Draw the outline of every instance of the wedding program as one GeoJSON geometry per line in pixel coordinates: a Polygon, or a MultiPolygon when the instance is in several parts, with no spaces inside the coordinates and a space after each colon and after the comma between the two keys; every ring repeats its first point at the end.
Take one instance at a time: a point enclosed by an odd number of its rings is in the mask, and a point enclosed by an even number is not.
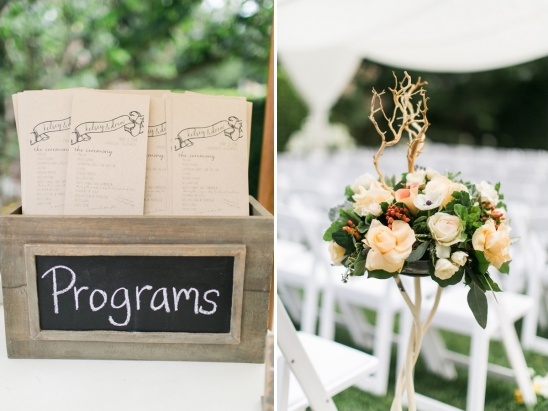
{"type": "Polygon", "coordinates": [[[109,91],[78,88],[74,89],[23,91],[12,96],[20,150],[21,168],[22,213],[32,215],[168,215],[191,216],[249,216],[248,195],[248,162],[250,135],[251,105],[245,98],[208,95],[190,92],[178,93],[160,90],[109,91]]]}

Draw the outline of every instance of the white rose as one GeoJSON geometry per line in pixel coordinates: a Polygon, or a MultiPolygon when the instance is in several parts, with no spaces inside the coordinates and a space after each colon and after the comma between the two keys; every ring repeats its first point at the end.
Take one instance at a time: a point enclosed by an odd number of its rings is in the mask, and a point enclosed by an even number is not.
{"type": "Polygon", "coordinates": [[[475,185],[480,194],[480,198],[481,202],[489,202],[494,205],[498,204],[499,197],[497,192],[493,186],[485,181],[482,181],[478,184],[475,185]]]}
{"type": "Polygon", "coordinates": [[[462,266],[466,263],[468,256],[467,252],[457,251],[451,254],[451,261],[457,265],[462,266]]]}
{"type": "Polygon", "coordinates": [[[458,191],[467,191],[466,186],[460,183],[456,183],[452,181],[448,178],[442,175],[435,175],[426,185],[424,191],[425,194],[436,193],[442,197],[441,205],[444,206],[452,200],[452,193],[458,191]]]}
{"type": "Polygon", "coordinates": [[[439,207],[444,199],[444,198],[440,193],[436,192],[429,192],[431,193],[417,195],[412,203],[420,210],[430,210],[439,207]]]}
{"type": "Polygon", "coordinates": [[[407,186],[411,186],[414,184],[422,185],[425,183],[426,175],[426,171],[424,170],[417,170],[417,171],[409,173],[406,176],[406,182],[407,186]]]}
{"type": "Polygon", "coordinates": [[[427,168],[425,171],[426,177],[430,180],[434,178],[435,176],[439,176],[440,174],[439,172],[431,168],[427,168]]]}
{"type": "Polygon", "coordinates": [[[346,252],[345,248],[344,248],[340,246],[335,242],[333,241],[329,243],[329,247],[328,247],[330,255],[333,265],[341,265],[341,263],[344,257],[346,252]]]}
{"type": "Polygon", "coordinates": [[[362,187],[366,189],[369,189],[372,181],[376,181],[374,177],[370,174],[366,173],[359,176],[359,177],[355,179],[351,186],[352,191],[356,194],[359,190],[359,187],[362,187]]]}
{"type": "Polygon", "coordinates": [[[354,204],[354,210],[361,216],[365,217],[371,214],[378,217],[382,212],[380,203],[385,202],[391,203],[394,199],[391,192],[383,188],[381,184],[376,181],[372,181],[368,190],[361,186],[359,188],[358,192],[353,196],[354,204]]]}
{"type": "Polygon", "coordinates": [[[442,258],[436,262],[435,267],[434,275],[442,280],[446,280],[452,277],[459,269],[456,265],[451,262],[450,260],[442,258]]]}
{"type": "Polygon", "coordinates": [[[463,226],[462,222],[458,216],[454,216],[443,212],[439,212],[428,218],[427,225],[433,237],[437,243],[443,246],[450,246],[463,240],[463,226]]]}

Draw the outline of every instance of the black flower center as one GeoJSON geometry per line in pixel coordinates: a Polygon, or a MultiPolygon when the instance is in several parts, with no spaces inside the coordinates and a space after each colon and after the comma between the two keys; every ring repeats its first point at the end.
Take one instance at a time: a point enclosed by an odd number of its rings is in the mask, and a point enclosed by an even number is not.
{"type": "Polygon", "coordinates": [[[426,203],[426,205],[430,206],[431,204],[432,206],[432,201],[431,200],[427,200],[426,203]]]}

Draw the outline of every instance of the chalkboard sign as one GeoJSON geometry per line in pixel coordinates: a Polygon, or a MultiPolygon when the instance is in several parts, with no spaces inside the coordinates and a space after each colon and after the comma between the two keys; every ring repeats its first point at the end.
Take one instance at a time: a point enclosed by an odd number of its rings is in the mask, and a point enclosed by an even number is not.
{"type": "Polygon", "coordinates": [[[55,339],[139,341],[161,338],[165,342],[238,343],[245,254],[245,245],[183,245],[175,246],[129,245],[120,246],[26,245],[27,269],[32,334],[34,339],[55,339]]]}

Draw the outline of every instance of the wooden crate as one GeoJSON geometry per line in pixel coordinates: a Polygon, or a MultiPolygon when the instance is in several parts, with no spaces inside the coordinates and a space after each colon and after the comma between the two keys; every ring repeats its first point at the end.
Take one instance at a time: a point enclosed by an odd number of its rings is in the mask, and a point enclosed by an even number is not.
{"type": "MultiPolygon", "coordinates": [[[[273,216],[250,196],[250,217],[94,216],[22,216],[20,207],[0,217],[0,268],[4,301],[7,348],[9,358],[55,358],[177,360],[237,362],[263,362],[268,318],[270,282],[273,271],[273,216]],[[37,288],[37,257],[106,256],[125,258],[148,256],[214,256],[219,255],[235,256],[230,332],[219,335],[199,331],[185,332],[154,330],[150,332],[137,331],[87,330],[43,330],[40,322],[37,288]]],[[[115,296],[110,297],[113,306],[115,296]]],[[[78,287],[74,286],[75,296],[78,287]]]]}

